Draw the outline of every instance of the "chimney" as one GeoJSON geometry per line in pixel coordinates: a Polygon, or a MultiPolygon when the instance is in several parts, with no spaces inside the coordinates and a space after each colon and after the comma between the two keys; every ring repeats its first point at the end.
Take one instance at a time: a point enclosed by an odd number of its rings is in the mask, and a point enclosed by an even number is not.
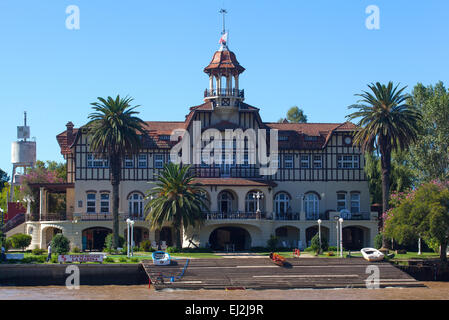
{"type": "Polygon", "coordinates": [[[74,124],[70,121],[66,124],[67,132],[67,142],[68,146],[72,144],[74,138],[73,136],[73,132],[74,124]]]}

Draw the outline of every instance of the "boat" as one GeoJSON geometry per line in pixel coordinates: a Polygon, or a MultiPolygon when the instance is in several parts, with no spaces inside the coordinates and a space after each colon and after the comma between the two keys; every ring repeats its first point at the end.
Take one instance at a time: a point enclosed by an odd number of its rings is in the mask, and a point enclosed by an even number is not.
{"type": "Polygon", "coordinates": [[[378,261],[382,261],[384,258],[384,254],[378,250],[373,248],[364,248],[360,250],[363,256],[366,260],[371,262],[378,261]]]}
{"type": "Polygon", "coordinates": [[[272,253],[274,252],[270,253],[270,259],[276,264],[280,266],[284,266],[284,264],[286,261],[286,259],[282,256],[277,253],[272,253]]]}
{"type": "Polygon", "coordinates": [[[154,266],[155,265],[170,265],[171,263],[171,258],[169,254],[163,251],[157,251],[152,253],[152,258],[154,266]]]}

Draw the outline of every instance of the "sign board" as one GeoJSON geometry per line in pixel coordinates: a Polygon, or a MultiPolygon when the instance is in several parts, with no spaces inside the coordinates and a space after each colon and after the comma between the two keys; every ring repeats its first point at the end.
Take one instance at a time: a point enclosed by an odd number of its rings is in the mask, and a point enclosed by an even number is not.
{"type": "Polygon", "coordinates": [[[102,254],[90,254],[84,255],[59,255],[58,257],[58,261],[59,263],[63,263],[67,262],[69,263],[78,262],[82,263],[83,262],[98,262],[102,263],[103,261],[104,255],[102,254]]]}
{"type": "Polygon", "coordinates": [[[17,129],[17,138],[20,139],[26,139],[30,138],[30,127],[28,126],[18,126],[17,129]]]}
{"type": "Polygon", "coordinates": [[[6,259],[9,260],[20,260],[24,259],[24,254],[6,254],[6,259]]]}

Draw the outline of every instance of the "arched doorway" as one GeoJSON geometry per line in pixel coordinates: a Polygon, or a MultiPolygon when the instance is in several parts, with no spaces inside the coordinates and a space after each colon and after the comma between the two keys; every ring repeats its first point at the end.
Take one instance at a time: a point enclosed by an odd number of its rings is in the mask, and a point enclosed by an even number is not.
{"type": "MultiPolygon", "coordinates": [[[[147,228],[141,227],[134,227],[133,230],[134,245],[136,246],[140,246],[141,242],[149,239],[149,232],[147,228]]],[[[125,241],[127,241],[128,237],[127,235],[128,229],[125,229],[124,232],[125,241]]]]}
{"type": "Polygon", "coordinates": [[[218,196],[218,207],[219,213],[223,215],[225,217],[227,217],[237,210],[237,202],[238,204],[237,196],[232,193],[232,192],[226,190],[224,191],[220,192],[218,196]]]}
{"type": "Polygon", "coordinates": [[[47,247],[52,240],[54,236],[60,233],[62,233],[62,230],[58,228],[54,227],[48,227],[44,229],[42,235],[43,242],[42,243],[43,248],[47,248],[47,247]]]}
{"type": "Polygon", "coordinates": [[[219,227],[214,230],[211,234],[209,238],[209,243],[212,249],[220,251],[225,250],[227,245],[233,245],[235,250],[238,251],[249,250],[251,246],[251,237],[248,231],[243,228],[239,227],[219,227]]]}
{"type": "Polygon", "coordinates": [[[83,251],[101,251],[104,249],[106,236],[112,232],[112,230],[108,228],[102,227],[94,227],[83,230],[82,235],[82,243],[83,251]]]}
{"type": "Polygon", "coordinates": [[[343,239],[343,245],[344,249],[351,250],[359,250],[363,248],[364,247],[368,237],[366,234],[367,233],[367,229],[357,226],[347,226],[349,227],[344,227],[342,231],[343,239]]]}
{"type": "Polygon", "coordinates": [[[173,231],[174,233],[173,228],[169,227],[163,227],[162,229],[157,232],[156,233],[156,240],[159,244],[160,243],[163,241],[165,241],[166,245],[169,246],[173,246],[174,244],[173,240],[174,238],[173,231]]]}
{"type": "MultiPolygon", "coordinates": [[[[313,237],[317,234],[318,234],[318,226],[312,226],[306,229],[306,246],[309,247],[311,246],[311,241],[313,237]]],[[[328,242],[329,244],[329,230],[327,227],[321,226],[321,235],[322,239],[326,239],[328,242]]]]}
{"type": "Polygon", "coordinates": [[[294,248],[298,247],[298,242],[300,238],[300,231],[298,228],[290,226],[282,226],[284,227],[280,227],[275,230],[275,234],[279,241],[279,245],[286,248],[294,248]]]}

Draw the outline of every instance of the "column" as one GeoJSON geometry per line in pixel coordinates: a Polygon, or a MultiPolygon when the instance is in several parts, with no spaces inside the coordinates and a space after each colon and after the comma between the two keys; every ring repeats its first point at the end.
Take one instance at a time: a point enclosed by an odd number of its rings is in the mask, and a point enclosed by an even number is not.
{"type": "Polygon", "coordinates": [[[302,227],[304,228],[300,228],[300,240],[302,243],[303,248],[301,249],[305,249],[307,247],[306,236],[306,227],[302,227]]]}
{"type": "Polygon", "coordinates": [[[44,188],[42,187],[40,187],[40,193],[39,210],[39,220],[43,219],[42,218],[42,216],[44,212],[44,188]]]}
{"type": "Polygon", "coordinates": [[[213,87],[213,77],[212,73],[209,77],[209,87],[211,92],[212,92],[214,88],[213,87]]]}

